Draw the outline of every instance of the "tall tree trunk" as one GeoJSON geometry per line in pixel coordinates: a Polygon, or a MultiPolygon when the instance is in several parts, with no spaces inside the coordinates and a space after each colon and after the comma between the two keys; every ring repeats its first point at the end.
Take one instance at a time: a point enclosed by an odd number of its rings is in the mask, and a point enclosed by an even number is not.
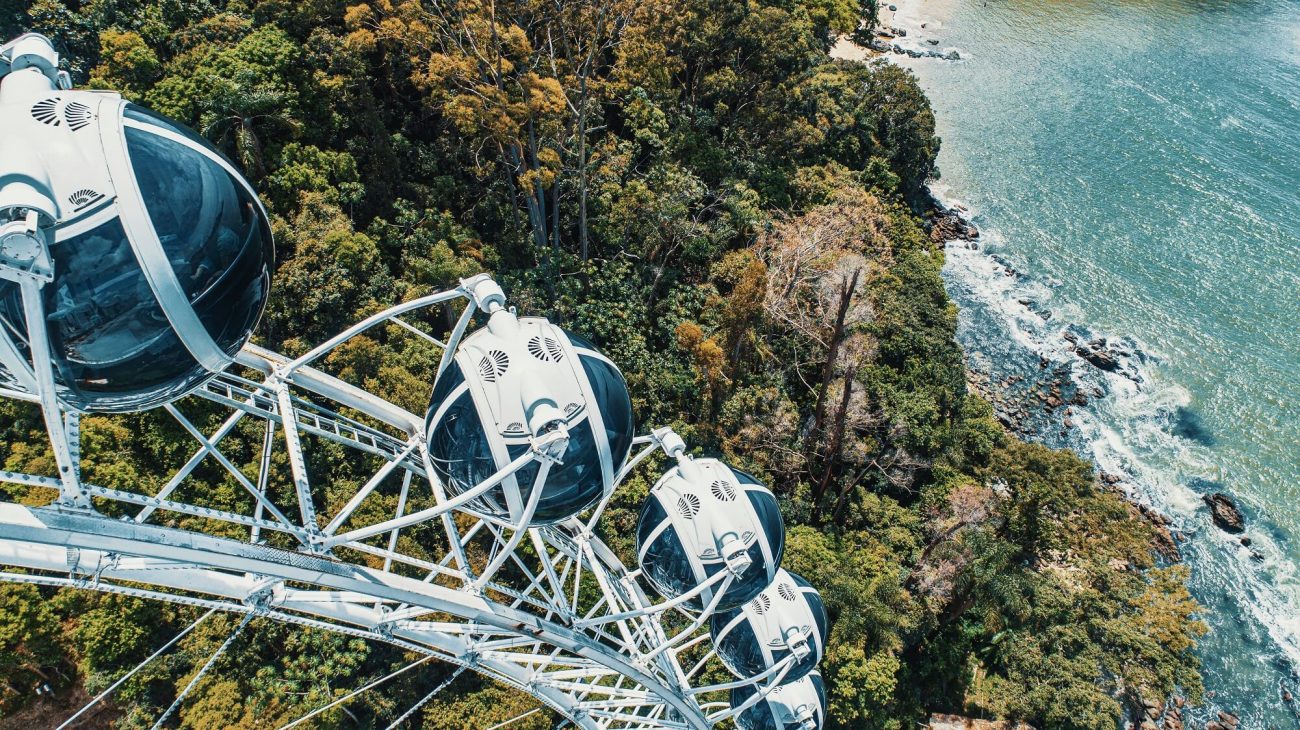
{"type": "MultiPolygon", "coordinates": [[[[539,176],[534,179],[530,192],[530,210],[533,216],[534,237],[539,248],[546,248],[548,241],[545,193],[539,176]]],[[[538,144],[534,122],[531,115],[527,123],[528,137],[528,168],[535,172],[541,170],[537,152],[538,144]]],[[[529,99],[525,93],[525,102],[529,99]]]]}
{"type": "Polygon", "coordinates": [[[816,492],[814,500],[815,508],[815,513],[819,519],[822,512],[822,500],[829,487],[842,446],[846,425],[847,411],[850,403],[856,372],[856,367],[846,372],[843,379],[842,395],[837,419],[832,432],[831,440],[823,457],[824,463],[823,475],[816,492]]]}
{"type": "Polygon", "coordinates": [[[587,116],[587,73],[583,72],[580,82],[580,92],[578,108],[578,147],[579,197],[579,212],[578,219],[581,261],[585,262],[589,255],[587,198],[588,194],[587,171],[587,142],[586,138],[587,116]]]}
{"type": "Polygon", "coordinates": [[[560,227],[560,206],[559,181],[557,176],[557,180],[551,189],[551,205],[552,211],[550,223],[551,237],[551,247],[552,251],[558,251],[559,247],[560,227]]]}
{"type": "Polygon", "coordinates": [[[818,438],[823,429],[823,421],[825,416],[826,398],[829,386],[832,381],[839,350],[844,336],[845,320],[862,269],[857,269],[842,289],[837,315],[829,346],[827,359],[824,366],[815,409],[813,423],[809,433],[806,451],[810,461],[816,449],[818,438]]]}

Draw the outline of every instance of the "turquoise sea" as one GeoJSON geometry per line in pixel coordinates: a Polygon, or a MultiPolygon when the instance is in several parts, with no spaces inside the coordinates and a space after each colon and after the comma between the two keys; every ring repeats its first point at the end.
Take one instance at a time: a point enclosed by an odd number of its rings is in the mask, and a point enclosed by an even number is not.
{"type": "Polygon", "coordinates": [[[905,59],[932,98],[943,140],[937,195],[967,207],[984,236],[978,251],[950,243],[945,273],[950,292],[962,308],[959,336],[973,368],[1023,398],[1054,377],[1087,394],[1088,404],[1046,414],[1036,405],[1028,427],[1043,442],[1074,447],[1120,478],[1136,498],[1163,511],[1186,538],[1182,548],[1211,631],[1199,649],[1210,700],[1192,716],[1202,721],[1220,708],[1241,713],[1243,728],[1300,728],[1300,705],[1284,702],[1284,691],[1300,697],[1300,2],[1293,0],[1077,0],[906,0],[895,18],[915,47],[957,49],[963,60],[905,59]],[[1212,526],[1201,496],[1219,489],[1235,496],[1246,514],[1250,548],[1212,526]],[[1074,356],[1063,332],[1087,339],[1102,337],[1120,356],[1119,372],[1105,373],[1074,356]]]}

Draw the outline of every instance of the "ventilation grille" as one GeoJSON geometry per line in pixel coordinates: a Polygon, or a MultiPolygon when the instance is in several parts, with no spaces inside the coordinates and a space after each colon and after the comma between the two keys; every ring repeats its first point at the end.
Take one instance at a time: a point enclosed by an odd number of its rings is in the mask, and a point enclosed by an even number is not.
{"type": "Polygon", "coordinates": [[[34,119],[46,125],[56,127],[61,126],[65,120],[72,131],[77,131],[91,124],[94,118],[93,110],[86,104],[74,101],[64,105],[61,116],[59,111],[60,101],[59,97],[51,97],[40,100],[31,107],[31,114],[34,119]]]}
{"type": "Polygon", "coordinates": [[[509,366],[510,362],[507,354],[499,350],[492,350],[480,360],[478,367],[481,378],[487,382],[496,382],[499,376],[505,373],[509,366]]]}
{"type": "Polygon", "coordinates": [[[677,507],[680,514],[687,519],[692,519],[700,512],[701,502],[699,497],[693,494],[685,494],[678,498],[677,507]]]}
{"type": "Polygon", "coordinates": [[[797,592],[794,587],[787,583],[782,582],[778,585],[777,590],[781,597],[787,601],[793,602],[797,600],[798,596],[797,592]]]}
{"type": "Polygon", "coordinates": [[[58,114],[58,105],[59,101],[57,97],[51,97],[40,101],[33,105],[31,112],[33,118],[42,123],[51,126],[60,126],[62,122],[58,114]]]}
{"type": "Polygon", "coordinates": [[[578,411],[581,407],[577,402],[571,402],[565,406],[564,411],[567,416],[571,416],[578,411]]]}
{"type": "Polygon", "coordinates": [[[771,598],[765,593],[760,593],[750,604],[750,608],[753,613],[760,615],[766,614],[771,609],[771,598]]]}
{"type": "Polygon", "coordinates": [[[525,429],[522,423],[518,422],[511,422],[506,428],[506,433],[517,433],[521,434],[526,433],[525,429]]]}
{"type": "Polygon", "coordinates": [[[563,357],[563,351],[559,342],[552,337],[537,335],[528,340],[528,350],[533,356],[539,360],[547,362],[559,362],[563,357]]]}
{"type": "Polygon", "coordinates": [[[93,189],[85,188],[76,191],[69,196],[68,200],[75,210],[80,210],[102,199],[104,196],[93,189]]]}
{"type": "Polygon", "coordinates": [[[73,101],[65,106],[63,115],[71,130],[76,131],[81,129],[89,125],[93,119],[94,115],[90,107],[80,102],[73,101]]]}
{"type": "Polygon", "coordinates": [[[713,495],[720,501],[734,501],[737,495],[733,486],[725,481],[721,480],[716,480],[712,482],[710,489],[713,495]]]}

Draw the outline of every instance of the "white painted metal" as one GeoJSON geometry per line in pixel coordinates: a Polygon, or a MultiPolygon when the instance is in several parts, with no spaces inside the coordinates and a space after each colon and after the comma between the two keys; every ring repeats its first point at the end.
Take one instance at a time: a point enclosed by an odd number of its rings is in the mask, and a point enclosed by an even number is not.
{"type": "MultiPolygon", "coordinates": [[[[0,502],[0,581],[82,588],[244,614],[242,631],[254,616],[381,641],[466,668],[522,690],[582,728],[708,728],[727,716],[726,690],[741,683],[701,684],[706,668],[720,665],[702,629],[716,600],[711,580],[697,590],[714,599],[701,615],[683,611],[681,599],[654,604],[640,570],[629,570],[599,535],[599,521],[616,487],[657,451],[677,459],[686,446],[671,430],[659,429],[633,440],[638,450],[621,466],[602,450],[603,497],[582,514],[541,528],[530,524],[550,467],[565,450],[566,430],[532,431],[529,451],[475,487],[451,499],[431,465],[424,419],[377,395],[314,367],[355,336],[375,329],[386,337],[407,336],[436,351],[439,374],[449,367],[477,312],[506,316],[503,290],[486,274],[371,316],[295,359],[249,344],[230,362],[198,322],[166,262],[138,191],[129,187],[56,234],[64,239],[117,214],[142,246],[133,249],[185,348],[215,374],[193,393],[231,411],[210,435],[185,416],[185,401],[164,406],[196,444],[191,457],[170,475],[160,474],[158,492],[99,486],[81,480],[80,419],[56,393],[41,290],[50,279],[49,232],[67,192],[42,179],[38,164],[0,192],[0,276],[21,287],[29,342],[15,343],[0,326],[0,363],[15,379],[0,395],[40,406],[55,455],[57,475],[0,472],[0,480],[50,492],[48,505],[37,507],[0,502]],[[372,469],[359,488],[336,504],[317,501],[329,491],[312,483],[311,452],[327,444],[372,469]],[[539,469],[527,504],[513,505],[508,518],[465,511],[470,501],[536,461],[539,469]],[[210,459],[248,495],[239,505],[216,507],[191,487],[195,471],[210,459]],[[412,324],[423,311],[462,306],[445,343],[412,324]],[[258,455],[247,465],[232,460],[231,440],[258,455]],[[396,498],[396,508],[379,517],[373,507],[378,498],[396,498]],[[121,518],[105,517],[109,505],[139,507],[121,518]],[[292,492],[274,493],[275,484],[292,484],[292,492]]],[[[0,47],[0,96],[27,99],[70,87],[47,38],[30,34],[0,47]]],[[[105,113],[99,135],[113,178],[131,179],[121,135],[128,126],[198,149],[184,137],[122,118],[119,96],[76,92],[105,113]]],[[[7,168],[22,167],[31,155],[0,129],[0,158],[7,168]]],[[[785,673],[777,667],[758,679],[764,697],[785,673]]],[[[66,142],[56,152],[65,168],[80,153],[66,142]]],[[[211,659],[161,719],[161,725],[211,664],[211,659]]],[[[733,578],[728,573],[717,586],[720,596],[733,578]]]]}
{"type": "MultiPolygon", "coordinates": [[[[239,611],[257,610],[271,619],[330,628],[412,648],[520,688],[583,728],[708,728],[719,720],[731,682],[707,688],[692,681],[713,659],[701,616],[679,616],[679,602],[654,604],[639,571],[628,570],[595,533],[608,496],[583,515],[539,529],[491,520],[456,509],[466,500],[449,498],[428,465],[422,419],[379,397],[310,366],[333,350],[318,347],[296,361],[250,345],[237,358],[244,371],[226,371],[197,393],[232,410],[212,435],[205,435],[174,405],[167,407],[196,442],[195,454],[153,495],[80,484],[89,496],[144,507],[132,520],[114,520],[64,502],[36,508],[0,503],[0,564],[39,572],[35,575],[0,574],[0,579],[55,582],[239,611]],[[326,440],[377,461],[372,475],[341,505],[324,512],[306,481],[312,448],[326,440]],[[197,498],[178,498],[195,469],[208,458],[217,463],[251,496],[244,510],[214,509],[197,498]],[[258,432],[257,475],[226,458],[220,446],[249,418],[269,424],[258,432]],[[249,542],[155,524],[178,513],[251,528],[249,542]],[[276,504],[266,493],[275,449],[287,452],[296,505],[276,504]],[[397,513],[378,519],[363,509],[377,495],[399,496],[397,513]]],[[[477,276],[453,290],[378,315],[329,341],[335,348],[361,332],[432,307],[463,303],[466,310],[445,346],[454,349],[478,306],[470,296],[486,279],[477,276]]],[[[636,440],[637,451],[616,479],[620,482],[655,451],[680,451],[680,439],[662,428],[636,440]]],[[[59,490],[61,479],[0,472],[0,480],[59,490]]],[[[550,451],[540,443],[512,471],[550,451]]]]}

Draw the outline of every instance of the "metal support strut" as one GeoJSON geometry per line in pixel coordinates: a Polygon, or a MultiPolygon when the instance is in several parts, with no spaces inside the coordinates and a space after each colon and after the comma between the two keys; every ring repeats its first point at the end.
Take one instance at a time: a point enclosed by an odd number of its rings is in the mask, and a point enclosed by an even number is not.
{"type": "Polygon", "coordinates": [[[218,657],[222,655],[240,634],[248,624],[256,616],[256,611],[251,611],[246,614],[237,627],[209,658],[200,670],[195,675],[171,704],[153,725],[151,730],[159,730],[170,717],[181,705],[188,694],[197,684],[213,665],[218,657]]]}

